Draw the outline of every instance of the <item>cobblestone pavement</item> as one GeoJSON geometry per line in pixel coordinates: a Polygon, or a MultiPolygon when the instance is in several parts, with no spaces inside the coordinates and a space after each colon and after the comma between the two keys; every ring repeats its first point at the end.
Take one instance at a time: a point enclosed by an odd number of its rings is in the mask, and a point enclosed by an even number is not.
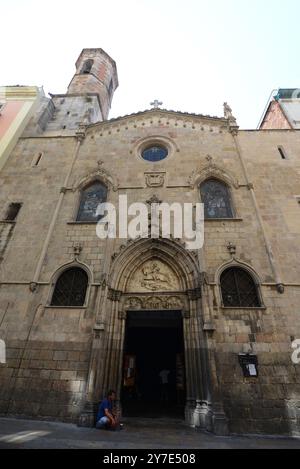
{"type": "Polygon", "coordinates": [[[200,432],[185,426],[182,421],[151,419],[126,420],[124,430],[117,432],[111,432],[89,428],[80,428],[75,425],[55,422],[0,418],[0,448],[43,448],[106,449],[156,449],[196,449],[206,448],[210,449],[249,448],[275,448],[279,449],[290,448],[300,448],[300,438],[262,437],[238,437],[234,436],[226,437],[218,437],[205,433],[200,432]]]}

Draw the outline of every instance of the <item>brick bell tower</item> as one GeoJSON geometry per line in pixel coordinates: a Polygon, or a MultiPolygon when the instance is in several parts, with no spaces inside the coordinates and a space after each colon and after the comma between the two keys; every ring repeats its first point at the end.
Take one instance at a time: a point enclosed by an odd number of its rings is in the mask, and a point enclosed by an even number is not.
{"type": "Polygon", "coordinates": [[[76,72],[68,88],[68,95],[92,94],[96,94],[99,98],[102,116],[102,120],[107,120],[109,113],[114,92],[118,86],[118,80],[116,63],[107,53],[100,48],[89,48],[87,49],[83,49],[76,63],[76,72]]]}

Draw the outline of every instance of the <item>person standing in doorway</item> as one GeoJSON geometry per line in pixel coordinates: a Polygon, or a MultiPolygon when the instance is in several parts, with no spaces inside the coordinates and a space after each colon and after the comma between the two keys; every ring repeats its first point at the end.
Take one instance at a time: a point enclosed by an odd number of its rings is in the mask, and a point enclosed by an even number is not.
{"type": "Polygon", "coordinates": [[[161,396],[160,398],[162,402],[164,402],[168,403],[169,399],[169,380],[170,370],[169,370],[165,368],[162,370],[161,370],[159,374],[161,386],[161,396]]]}

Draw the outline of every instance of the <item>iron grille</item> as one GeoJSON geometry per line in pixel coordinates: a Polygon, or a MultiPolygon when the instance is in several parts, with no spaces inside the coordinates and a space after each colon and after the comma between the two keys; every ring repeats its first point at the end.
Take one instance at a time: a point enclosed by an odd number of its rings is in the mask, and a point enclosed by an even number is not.
{"type": "Polygon", "coordinates": [[[86,293],[88,282],[88,277],[85,271],[79,268],[70,268],[61,274],[56,283],[52,299],[51,306],[83,306],[85,302],[86,293]]]}
{"type": "Polygon", "coordinates": [[[257,286],[248,272],[240,268],[230,268],[223,272],[221,276],[221,287],[223,302],[224,307],[260,307],[261,305],[258,294],[257,286]]]}

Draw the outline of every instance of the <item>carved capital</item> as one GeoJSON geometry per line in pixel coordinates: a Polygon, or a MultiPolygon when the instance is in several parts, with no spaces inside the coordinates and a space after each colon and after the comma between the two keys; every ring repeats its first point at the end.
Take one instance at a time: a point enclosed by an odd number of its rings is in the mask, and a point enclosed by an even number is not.
{"type": "Polygon", "coordinates": [[[113,288],[109,288],[108,293],[108,299],[110,299],[112,301],[120,301],[122,293],[122,291],[111,289],[113,288]]]}
{"type": "Polygon", "coordinates": [[[102,324],[96,323],[94,327],[94,330],[95,338],[100,338],[100,333],[104,331],[105,329],[104,324],[102,324]]]}
{"type": "Polygon", "coordinates": [[[84,129],[80,128],[80,130],[76,132],[76,137],[79,142],[82,143],[82,142],[85,138],[85,127],[84,129]]]}
{"type": "Polygon", "coordinates": [[[285,290],[285,288],[284,284],[277,284],[276,287],[278,293],[283,294],[284,294],[285,290]]]}
{"type": "Polygon", "coordinates": [[[31,282],[29,286],[30,291],[34,293],[35,292],[37,291],[38,285],[36,282],[31,282]]]}
{"type": "Polygon", "coordinates": [[[238,134],[239,128],[240,127],[236,125],[232,125],[230,122],[229,129],[230,133],[234,136],[237,136],[238,134]]]}
{"type": "Polygon", "coordinates": [[[126,320],[126,312],[124,311],[119,311],[118,314],[118,318],[121,320],[126,320]]]}
{"type": "Polygon", "coordinates": [[[211,322],[205,322],[203,326],[203,331],[212,333],[215,332],[216,328],[214,324],[211,322]]]}
{"type": "Polygon", "coordinates": [[[201,298],[202,296],[201,288],[194,288],[196,289],[187,290],[187,294],[189,299],[192,300],[196,300],[201,298]]]}

